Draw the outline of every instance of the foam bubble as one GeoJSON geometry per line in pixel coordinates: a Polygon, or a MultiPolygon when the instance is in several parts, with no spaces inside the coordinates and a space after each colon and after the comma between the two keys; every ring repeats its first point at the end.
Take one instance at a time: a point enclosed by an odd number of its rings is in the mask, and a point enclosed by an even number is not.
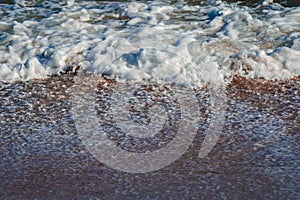
{"type": "Polygon", "coordinates": [[[155,79],[182,84],[200,85],[216,77],[229,78],[236,74],[251,77],[264,77],[268,79],[281,78],[286,78],[300,74],[299,49],[300,40],[299,29],[300,7],[288,8],[274,6],[270,0],[264,3],[271,6],[264,7],[264,16],[258,14],[257,9],[230,4],[220,1],[206,5],[188,5],[182,2],[170,3],[156,1],[150,2],[118,2],[114,3],[75,1],[52,2],[48,1],[37,1],[29,5],[27,1],[19,1],[17,5],[3,5],[0,9],[5,14],[0,24],[0,61],[1,65],[0,80],[4,81],[25,80],[32,78],[43,78],[48,75],[56,74],[67,69],[71,66],[81,66],[81,71],[98,74],[108,74],[124,80],[130,80],[155,79]],[[15,9],[5,9],[9,6],[15,9]]]}

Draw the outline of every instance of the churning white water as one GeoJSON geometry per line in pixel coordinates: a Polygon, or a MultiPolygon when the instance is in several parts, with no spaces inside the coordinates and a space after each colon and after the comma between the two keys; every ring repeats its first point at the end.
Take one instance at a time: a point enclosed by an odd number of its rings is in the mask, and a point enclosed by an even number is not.
{"type": "Polygon", "coordinates": [[[300,74],[300,7],[286,8],[277,3],[265,2],[255,8],[231,4],[221,1],[211,1],[207,3],[188,4],[183,1],[172,3],[165,1],[131,2],[79,1],[48,1],[30,2],[21,0],[14,4],[0,5],[0,81],[6,81],[26,80],[34,78],[42,78],[65,71],[71,67],[80,66],[83,72],[116,76],[120,79],[127,80],[155,79],[182,84],[200,85],[204,82],[218,77],[228,81],[235,74],[251,77],[263,77],[267,79],[286,78],[300,74]]]}

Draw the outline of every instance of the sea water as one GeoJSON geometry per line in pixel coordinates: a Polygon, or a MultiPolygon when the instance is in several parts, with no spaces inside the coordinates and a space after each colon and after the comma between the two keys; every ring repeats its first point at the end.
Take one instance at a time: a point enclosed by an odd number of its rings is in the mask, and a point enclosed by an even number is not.
{"type": "MultiPolygon", "coordinates": [[[[65,199],[100,198],[133,199],[178,198],[187,199],[203,197],[269,199],[276,197],[290,199],[299,199],[299,111],[299,81],[270,81],[251,90],[259,81],[241,78],[231,82],[225,94],[213,90],[209,96],[206,89],[197,91],[200,112],[186,112],[184,107],[198,105],[190,103],[193,98],[175,106],[177,96],[190,90],[178,90],[171,84],[163,86],[159,84],[130,85],[106,82],[98,85],[101,90],[96,94],[96,105],[81,102],[96,111],[99,124],[110,122],[106,127],[111,128],[115,125],[134,136],[142,138],[145,129],[151,137],[160,130],[168,115],[173,125],[178,122],[178,109],[183,119],[199,120],[198,131],[182,131],[173,126],[178,132],[166,135],[173,141],[176,136],[197,134],[188,151],[173,164],[156,172],[133,175],[113,170],[103,165],[89,152],[76,127],[81,120],[89,119],[90,114],[80,118],[74,118],[74,103],[80,103],[71,99],[73,84],[88,86],[90,76],[52,76],[80,68],[81,73],[105,75],[115,77],[120,81],[149,79],[189,85],[200,85],[212,79],[230,81],[235,74],[252,78],[284,79],[300,74],[300,7],[290,7],[267,0],[252,4],[227,3],[230,1],[65,1],[29,1],[19,0],[12,4],[0,4],[0,82],[22,81],[12,84],[0,83],[0,149],[1,165],[0,199],[46,199],[65,199]],[[148,119],[142,112],[147,109],[141,100],[136,98],[131,91],[142,91],[149,90],[150,97],[156,97],[167,105],[163,108],[162,104],[148,104],[151,120],[150,125],[129,126],[148,119]],[[223,124],[218,142],[209,155],[203,158],[198,156],[211,124],[216,133],[223,124]],[[136,114],[130,122],[125,114],[130,98],[135,105],[136,114]],[[225,112],[219,105],[223,99],[229,100],[225,112]],[[40,80],[24,82],[36,78],[40,80]],[[157,96],[152,92],[158,90],[157,96]]],[[[79,87],[76,92],[82,92],[83,100],[87,97],[87,87],[79,87]]],[[[111,144],[118,140],[110,135],[112,139],[105,141],[111,144]]],[[[136,150],[137,145],[131,145],[129,150],[136,150]]],[[[183,128],[198,128],[184,124],[183,128]]],[[[108,157],[116,158],[109,152],[108,157]]]]}
{"type": "Polygon", "coordinates": [[[80,66],[80,70],[85,73],[103,74],[115,77],[121,80],[132,80],[155,79],[183,84],[199,85],[217,76],[225,80],[229,80],[236,74],[254,78],[263,77],[267,79],[284,79],[300,74],[300,6],[289,7],[270,1],[265,1],[249,6],[244,6],[238,3],[230,3],[223,1],[198,1],[191,3],[184,1],[62,1],[29,1],[19,0],[12,4],[0,4],[0,81],[10,82],[19,80],[23,81],[35,78],[42,78],[64,72],[73,67],[80,66]]]}

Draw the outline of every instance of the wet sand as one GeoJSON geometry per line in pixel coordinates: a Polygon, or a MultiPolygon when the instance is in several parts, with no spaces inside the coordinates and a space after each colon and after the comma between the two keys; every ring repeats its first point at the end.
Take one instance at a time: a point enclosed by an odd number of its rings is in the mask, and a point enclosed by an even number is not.
{"type": "MultiPolygon", "coordinates": [[[[203,159],[198,158],[198,153],[204,138],[208,125],[210,96],[206,87],[198,90],[199,105],[202,106],[203,117],[196,136],[188,151],[179,159],[170,165],[158,171],[139,174],[133,174],[114,170],[102,164],[88,152],[77,134],[73,117],[71,111],[71,89],[74,82],[74,75],[62,75],[48,79],[31,81],[24,83],[0,84],[0,158],[0,199],[156,199],[217,199],[221,198],[238,199],[300,199],[300,180],[300,126],[300,76],[284,81],[267,81],[260,79],[249,79],[236,76],[226,88],[228,103],[225,124],[218,142],[211,152],[203,159]]],[[[107,86],[112,87],[116,82],[110,80],[107,86]]],[[[108,81],[100,77],[102,83],[108,81]]],[[[100,85],[98,89],[103,90],[100,85]]]]}

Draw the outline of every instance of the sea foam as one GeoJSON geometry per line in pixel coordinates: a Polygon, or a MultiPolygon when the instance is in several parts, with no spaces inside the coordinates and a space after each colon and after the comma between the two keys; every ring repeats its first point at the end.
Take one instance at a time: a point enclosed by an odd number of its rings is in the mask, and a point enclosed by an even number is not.
{"type": "Polygon", "coordinates": [[[121,80],[131,80],[154,79],[188,85],[200,85],[217,77],[228,81],[235,74],[254,78],[261,77],[268,79],[285,79],[300,74],[300,7],[286,8],[270,2],[264,6],[262,14],[258,12],[258,8],[251,8],[219,1],[201,5],[190,5],[180,1],[174,4],[158,1],[146,2],[121,2],[65,1],[57,2],[49,1],[33,2],[31,6],[25,1],[19,1],[13,5],[0,5],[1,19],[0,25],[0,81],[28,80],[34,78],[42,78],[63,72],[73,66],[80,66],[83,73],[103,74],[116,77],[121,80]]]}

